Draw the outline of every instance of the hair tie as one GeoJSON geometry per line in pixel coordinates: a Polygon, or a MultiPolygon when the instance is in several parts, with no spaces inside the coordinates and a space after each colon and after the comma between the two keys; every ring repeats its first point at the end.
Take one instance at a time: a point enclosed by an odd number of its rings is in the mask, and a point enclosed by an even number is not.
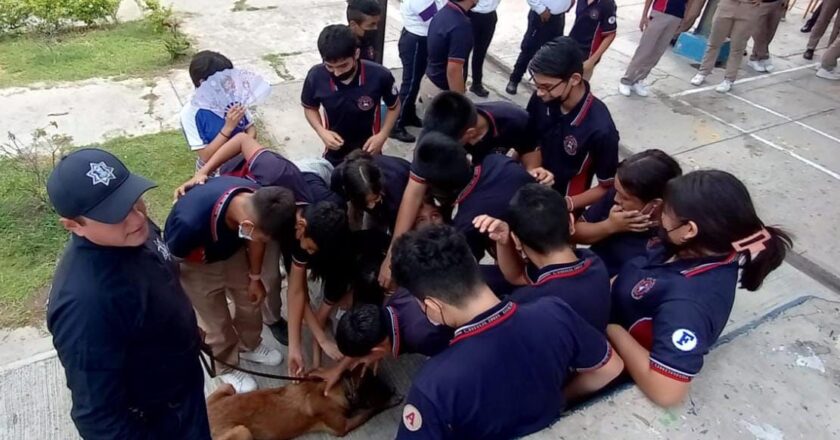
{"type": "Polygon", "coordinates": [[[735,251],[741,253],[739,252],[749,251],[751,259],[755,259],[758,254],[766,249],[766,242],[772,238],[766,228],[762,227],[759,231],[751,235],[740,240],[734,241],[732,242],[732,246],[735,251]]]}

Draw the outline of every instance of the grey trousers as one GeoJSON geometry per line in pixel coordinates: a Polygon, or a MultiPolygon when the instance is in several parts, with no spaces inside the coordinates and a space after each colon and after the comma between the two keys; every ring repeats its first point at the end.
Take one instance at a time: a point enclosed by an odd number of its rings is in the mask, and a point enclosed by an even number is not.
{"type": "Polygon", "coordinates": [[[642,34],[639,44],[621,80],[621,84],[631,85],[646,78],[659,61],[667,49],[675,31],[683,20],[675,16],[657,11],[651,11],[649,24],[642,34]]]}

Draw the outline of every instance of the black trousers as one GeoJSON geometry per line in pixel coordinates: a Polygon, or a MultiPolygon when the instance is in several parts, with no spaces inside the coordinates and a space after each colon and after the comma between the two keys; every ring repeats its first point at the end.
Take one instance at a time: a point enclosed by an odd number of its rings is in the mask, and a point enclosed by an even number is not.
{"type": "Polygon", "coordinates": [[[512,82],[519,83],[524,75],[531,60],[540,47],[553,39],[563,35],[565,22],[565,14],[552,15],[546,23],[542,23],[539,15],[533,11],[530,11],[528,17],[528,26],[520,47],[521,51],[517,60],[510,78],[512,82]]]}
{"type": "MultiPolygon", "coordinates": [[[[488,49],[493,37],[498,19],[496,11],[488,13],[482,13],[468,12],[472,25],[474,41],[474,46],[472,54],[472,65],[473,77],[472,85],[477,86],[482,84],[483,76],[483,66],[488,49]]],[[[469,71],[468,64],[466,61],[464,65],[465,71],[464,78],[466,79],[469,71]]]]}
{"type": "Polygon", "coordinates": [[[401,85],[399,95],[401,105],[400,114],[396,123],[396,127],[405,127],[406,122],[417,118],[415,102],[419,92],[420,83],[427,66],[427,38],[409,32],[403,28],[398,44],[398,49],[403,68],[401,85]]]}

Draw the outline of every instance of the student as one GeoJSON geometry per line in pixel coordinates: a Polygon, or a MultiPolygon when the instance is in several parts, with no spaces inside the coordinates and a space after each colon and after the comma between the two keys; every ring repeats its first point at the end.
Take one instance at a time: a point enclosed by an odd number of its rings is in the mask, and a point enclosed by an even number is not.
{"type": "Polygon", "coordinates": [[[476,0],[451,0],[436,13],[430,23],[427,43],[428,55],[428,60],[426,72],[420,86],[419,100],[424,106],[428,105],[436,95],[442,91],[450,90],[464,95],[466,86],[465,70],[464,66],[474,45],[472,25],[466,13],[476,5],[476,0]]]}
{"type": "Polygon", "coordinates": [[[156,184],[132,173],[113,154],[97,149],[79,149],[61,159],[47,180],[47,193],[62,225],[71,235],[54,277],[48,303],[46,321],[72,396],[71,417],[82,438],[160,438],[209,439],[210,435],[203,391],[204,382],[199,359],[200,338],[192,306],[178,281],[177,268],[157,226],[148,218],[142,195],[156,184]]]}
{"type": "Polygon", "coordinates": [[[806,49],[802,57],[807,60],[812,60],[816,48],[828,27],[829,24],[836,15],[839,18],[835,21],[833,30],[829,40],[829,45],[836,40],[840,31],[840,0],[823,0],[821,6],[819,14],[808,41],[806,49]]]}
{"type": "Polygon", "coordinates": [[[773,72],[775,68],[770,57],[769,45],[773,40],[776,34],[779,24],[784,17],[787,10],[787,1],[783,0],[772,0],[770,1],[763,1],[759,6],[760,10],[756,19],[755,28],[752,36],[753,40],[753,46],[751,55],[747,65],[757,72],[773,72]]]}
{"type": "MultiPolygon", "coordinates": [[[[472,25],[474,46],[474,50],[472,54],[472,61],[473,80],[469,90],[479,97],[485,98],[489,96],[489,92],[483,86],[483,66],[487,51],[494,35],[498,18],[496,11],[501,0],[478,0],[476,6],[468,12],[468,16],[472,25]]],[[[464,78],[467,79],[468,64],[465,62],[464,66],[465,70],[464,78]]]]}
{"type": "Polygon", "coordinates": [[[826,51],[823,55],[820,67],[817,71],[816,75],[821,78],[835,81],[840,80],[840,72],[837,68],[837,61],[840,56],[840,38],[836,38],[829,48],[826,51]]]}
{"type": "Polygon", "coordinates": [[[397,439],[421,438],[460,439],[465,438],[504,439],[521,437],[549,426],[561,415],[566,401],[597,391],[616,377],[624,366],[602,334],[590,326],[560,299],[547,297],[524,305],[499,300],[480,278],[478,266],[463,236],[449,226],[433,226],[407,234],[399,239],[394,248],[394,273],[398,283],[412,293],[422,304],[422,310],[430,322],[456,329],[449,347],[426,362],[414,379],[403,410],[397,439]],[[573,369],[580,373],[572,376],[573,369]]]}
{"type": "Polygon", "coordinates": [[[400,103],[394,85],[394,78],[388,69],[376,63],[359,59],[359,51],[350,28],[343,25],[330,25],[323,29],[318,40],[318,48],[324,62],[311,68],[304,83],[301,98],[306,119],[324,143],[326,148],[324,156],[333,166],[337,165],[353,150],[362,149],[371,154],[380,154],[398,115],[400,103]],[[380,125],[380,100],[389,107],[385,121],[380,125]],[[324,109],[324,122],[321,118],[319,108],[324,109]]]}
{"type": "MultiPolygon", "coordinates": [[[[166,222],[165,238],[172,255],[181,259],[181,283],[196,310],[200,325],[206,334],[206,341],[217,359],[231,365],[238,365],[240,359],[270,365],[280,365],[283,355],[262,343],[261,333],[262,327],[261,304],[266,294],[262,279],[262,272],[265,243],[280,238],[285,225],[291,222],[294,214],[294,198],[288,189],[276,187],[260,187],[249,180],[228,176],[220,176],[192,188],[174,204],[166,222]],[[235,314],[231,315],[227,300],[234,302],[235,314]]],[[[233,385],[237,392],[256,390],[256,383],[250,375],[221,366],[223,373],[220,377],[224,382],[233,385]]]]}
{"type": "Polygon", "coordinates": [[[410,163],[402,158],[384,155],[371,156],[364,152],[357,150],[350,154],[343,163],[336,168],[332,176],[332,189],[346,198],[357,211],[367,213],[378,228],[389,234],[393,231],[398,212],[410,173],[410,163]]]}
{"type": "Polygon", "coordinates": [[[646,0],[643,7],[639,27],[642,32],[642,37],[626,70],[619,83],[618,89],[620,94],[630,97],[631,92],[641,97],[649,97],[649,91],[644,81],[657,64],[668,48],[685,15],[687,0],[646,0]]]}
{"type": "Polygon", "coordinates": [[[528,26],[521,43],[520,52],[506,88],[507,93],[513,95],[517,93],[518,86],[536,52],[545,44],[563,35],[565,26],[565,13],[569,11],[574,3],[570,0],[527,0],[530,10],[527,18],[528,26]]]}
{"type": "Polygon", "coordinates": [[[427,39],[430,22],[439,9],[445,4],[445,0],[403,0],[400,9],[404,27],[398,42],[398,50],[403,69],[402,80],[399,96],[401,104],[400,113],[394,129],[392,131],[390,137],[399,141],[409,143],[415,142],[416,138],[405,129],[410,126],[421,127],[422,123],[416,112],[416,102],[419,92],[420,83],[426,70],[428,60],[427,39]]]}
{"type": "MultiPolygon", "coordinates": [[[[256,137],[256,129],[253,124],[253,120],[244,107],[238,105],[231,108],[223,119],[208,109],[196,108],[189,100],[182,109],[180,115],[182,129],[191,150],[197,152],[196,169],[200,168],[221,146],[235,135],[241,132],[245,132],[252,137],[256,137]]],[[[218,72],[233,68],[232,62],[226,57],[219,53],[205,50],[197,53],[193,56],[189,68],[189,74],[196,89],[208,78],[218,72]]]]}
{"type": "Polygon", "coordinates": [[[584,58],[584,71],[583,76],[586,81],[591,80],[595,67],[600,61],[603,55],[615,39],[617,27],[616,7],[615,0],[581,0],[577,4],[575,21],[569,36],[579,43],[579,47],[584,58]]]}
{"type": "Polygon", "coordinates": [[[360,51],[359,59],[377,62],[377,54],[374,46],[376,41],[382,16],[382,10],[381,6],[377,0],[347,0],[347,7],[346,14],[349,28],[355,36],[358,47],[360,51]]]}
{"type": "Polygon", "coordinates": [[[607,330],[608,337],[624,361],[628,372],[642,392],[656,404],[667,407],[677,405],[688,394],[690,381],[702,369],[704,357],[715,343],[729,320],[741,269],[740,286],[750,291],[757,290],[767,275],[781,264],[792,243],[788,235],[776,228],[766,226],[757,215],[746,187],[735,177],[723,171],[705,170],[688,173],[670,181],[665,192],[660,233],[664,247],[661,251],[635,259],[624,266],[614,283],[612,321],[607,330]]]}
{"type": "Polygon", "coordinates": [[[511,200],[505,221],[485,215],[477,216],[473,222],[479,232],[487,234],[496,244],[496,256],[499,267],[510,284],[520,286],[507,298],[520,305],[546,297],[555,297],[561,299],[594,328],[604,333],[608,322],[610,306],[610,283],[606,268],[601,260],[589,250],[572,248],[569,239],[574,230],[571,216],[566,207],[564,198],[557,192],[538,184],[530,184],[521,188],[511,200]]]}
{"type": "Polygon", "coordinates": [[[591,245],[590,249],[602,259],[606,266],[610,277],[615,277],[625,263],[636,257],[646,255],[648,251],[660,245],[657,233],[662,200],[668,182],[682,174],[681,167],[673,158],[660,150],[653,149],[644,151],[631,156],[620,163],[616,174],[615,185],[603,198],[588,208],[582,215],[576,224],[572,240],[576,243],[591,245]]]}
{"type": "Polygon", "coordinates": [[[580,210],[600,199],[606,194],[612,184],[618,162],[619,135],[607,106],[590,92],[590,83],[582,78],[583,68],[582,58],[576,42],[568,37],[562,37],[543,46],[533,58],[530,67],[536,89],[526,108],[530,116],[529,131],[538,137],[531,150],[522,156],[522,162],[529,171],[541,167],[551,172],[554,180],[553,188],[566,196],[570,211],[580,210]],[[598,185],[590,188],[594,176],[598,178],[598,185]]]}

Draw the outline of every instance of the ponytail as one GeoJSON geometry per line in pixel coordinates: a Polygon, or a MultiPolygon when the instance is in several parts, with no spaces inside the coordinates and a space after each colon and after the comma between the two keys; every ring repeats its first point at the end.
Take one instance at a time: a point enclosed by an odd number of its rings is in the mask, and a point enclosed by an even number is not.
{"type": "Polygon", "coordinates": [[[374,162],[372,156],[362,150],[353,150],[346,158],[343,164],[336,170],[339,174],[339,181],[340,193],[344,195],[353,205],[360,209],[364,209],[367,204],[367,196],[370,194],[379,194],[382,190],[382,172],[374,162]]]}
{"type": "Polygon", "coordinates": [[[740,286],[749,291],[756,291],[762,284],[767,275],[781,265],[786,255],[787,251],[791,249],[793,245],[792,239],[788,233],[777,227],[764,227],[770,236],[764,244],[764,249],[754,255],[747,251],[741,253],[743,260],[741,265],[742,269],[740,280],[740,286]]]}

